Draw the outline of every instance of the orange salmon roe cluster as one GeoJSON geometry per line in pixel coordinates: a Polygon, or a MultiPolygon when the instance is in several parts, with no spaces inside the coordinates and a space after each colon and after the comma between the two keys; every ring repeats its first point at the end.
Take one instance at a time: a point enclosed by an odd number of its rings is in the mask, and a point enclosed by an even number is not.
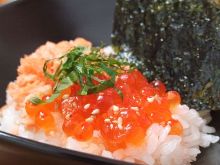
{"type": "MultiPolygon", "coordinates": [[[[118,75],[115,86],[123,92],[123,100],[114,88],[109,88],[99,93],[82,96],[76,94],[80,90],[80,86],[76,84],[63,91],[60,96],[51,103],[35,105],[29,102],[26,103],[26,111],[30,117],[34,118],[37,127],[42,128],[46,131],[50,131],[54,129],[55,123],[52,112],[59,111],[62,115],[64,119],[63,126],[62,125],[63,130],[68,136],[72,136],[78,140],[83,141],[89,140],[93,135],[94,130],[100,131],[102,138],[107,149],[113,151],[121,148],[125,148],[128,144],[139,145],[143,142],[148,128],[152,123],[158,123],[163,126],[170,125],[171,127],[169,134],[174,135],[181,135],[183,130],[181,124],[176,120],[172,119],[171,114],[171,110],[176,106],[180,104],[181,100],[179,93],[175,91],[166,91],[165,85],[161,82],[157,80],[149,83],[145,77],[136,69],[132,71],[118,75]]],[[[99,79],[108,79],[106,75],[101,75],[99,79]]],[[[45,96],[41,99],[45,100],[50,96],[45,96]]]]}

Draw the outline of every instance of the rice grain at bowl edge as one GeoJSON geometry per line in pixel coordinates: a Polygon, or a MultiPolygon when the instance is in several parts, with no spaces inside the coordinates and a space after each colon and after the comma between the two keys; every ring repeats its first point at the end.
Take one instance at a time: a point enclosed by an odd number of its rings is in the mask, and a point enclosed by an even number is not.
{"type": "MultiPolygon", "coordinates": [[[[163,125],[161,122],[157,122],[151,123],[145,130],[143,140],[140,145],[132,142],[137,140],[133,139],[123,147],[111,149],[106,144],[102,130],[103,129],[94,129],[91,138],[79,141],[79,139],[74,136],[69,136],[63,129],[63,124],[65,118],[60,111],[55,111],[51,112],[55,123],[55,129],[47,131],[41,127],[36,127],[36,124],[33,118],[28,115],[25,109],[25,102],[32,96],[36,95],[40,97],[51,94],[52,90],[53,82],[44,76],[42,70],[45,60],[61,56],[74,47],[79,46],[84,46],[91,49],[91,43],[81,38],[79,38],[73,41],[63,41],[56,44],[49,42],[39,48],[32,54],[21,59],[21,64],[18,68],[18,76],[16,81],[10,83],[7,90],[7,96],[6,105],[1,109],[0,130],[20,136],[42,142],[66,148],[89,153],[136,163],[143,163],[151,165],[155,164],[167,165],[188,164],[191,162],[196,160],[196,156],[200,153],[199,147],[207,147],[212,143],[216,143],[219,139],[219,137],[209,134],[215,132],[214,128],[207,126],[205,120],[202,119],[195,110],[191,109],[185,105],[176,105],[170,109],[169,113],[172,119],[181,124],[182,132],[171,134],[172,126],[168,124],[163,125]]],[[[102,109],[97,110],[87,102],[87,104],[83,104],[83,108],[87,109],[94,116],[104,112],[102,109]]],[[[136,112],[138,109],[138,103],[132,103],[133,105],[130,111],[136,119],[136,112]]],[[[117,126],[120,130],[126,123],[117,116],[117,126]]],[[[56,70],[59,64],[55,62],[50,65],[50,70],[56,70]]],[[[157,97],[150,97],[150,101],[155,100],[159,100],[162,98],[155,95],[157,97]]],[[[117,101],[117,97],[111,93],[108,97],[110,100],[113,95],[117,101]]],[[[122,75],[122,80],[129,75],[122,75]]],[[[131,85],[138,87],[134,79],[134,84],[131,85]]],[[[104,122],[112,121],[105,118],[104,122]]],[[[103,97],[103,95],[99,93],[99,98],[103,97]]],[[[126,91],[131,88],[126,86],[126,91]]],[[[131,93],[127,93],[129,98],[131,93]]],[[[120,108],[124,108],[124,103],[120,108]]],[[[124,146],[124,142],[119,144],[124,146]]],[[[139,137],[142,137],[141,132],[139,137]]]]}

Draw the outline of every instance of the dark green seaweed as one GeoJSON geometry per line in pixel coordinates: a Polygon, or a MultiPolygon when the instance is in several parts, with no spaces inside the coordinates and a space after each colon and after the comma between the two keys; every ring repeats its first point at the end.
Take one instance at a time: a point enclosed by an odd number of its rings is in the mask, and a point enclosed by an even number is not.
{"type": "Polygon", "coordinates": [[[116,4],[114,24],[112,39],[113,45],[118,46],[123,50],[128,49],[137,57],[144,62],[145,66],[142,68],[149,80],[160,79],[166,83],[168,89],[173,89],[178,91],[182,94],[183,102],[189,104],[192,108],[204,109],[220,110],[220,12],[219,5],[215,1],[207,0],[117,0],[116,4]]]}

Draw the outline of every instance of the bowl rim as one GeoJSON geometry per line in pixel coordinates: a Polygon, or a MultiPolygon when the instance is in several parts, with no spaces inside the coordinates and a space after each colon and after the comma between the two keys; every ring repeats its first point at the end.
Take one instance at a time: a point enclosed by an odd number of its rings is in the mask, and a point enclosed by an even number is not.
{"type": "Polygon", "coordinates": [[[101,156],[91,154],[84,152],[77,151],[64,148],[58,146],[54,146],[49,144],[22,137],[18,136],[2,131],[0,131],[0,141],[3,141],[29,149],[36,151],[36,152],[49,154],[51,156],[63,156],[66,158],[74,160],[84,161],[88,163],[88,162],[92,164],[101,165],[105,164],[106,165],[133,165],[133,163],[126,162],[101,156]]]}
{"type": "Polygon", "coordinates": [[[0,8],[8,6],[14,5],[21,2],[26,1],[24,0],[14,0],[11,2],[8,1],[0,5],[0,8]]]}

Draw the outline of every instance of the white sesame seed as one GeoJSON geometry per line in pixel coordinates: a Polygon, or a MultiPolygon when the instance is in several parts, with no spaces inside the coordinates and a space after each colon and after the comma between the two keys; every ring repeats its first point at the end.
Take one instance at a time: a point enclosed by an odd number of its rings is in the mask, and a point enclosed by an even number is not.
{"type": "Polygon", "coordinates": [[[63,100],[62,103],[69,103],[69,101],[67,100],[63,100]]]}
{"type": "Polygon", "coordinates": [[[131,107],[132,110],[137,111],[140,109],[137,107],[131,107]]]}
{"type": "Polygon", "coordinates": [[[119,117],[118,120],[118,127],[120,130],[124,128],[123,127],[122,125],[123,121],[121,117],[119,117]]]}
{"type": "Polygon", "coordinates": [[[69,114],[66,114],[65,119],[69,120],[71,118],[72,114],[71,113],[67,113],[69,114]]]}
{"type": "Polygon", "coordinates": [[[118,81],[118,78],[120,77],[116,76],[115,79],[115,81],[118,81]]]}
{"type": "Polygon", "coordinates": [[[112,123],[117,124],[118,124],[118,121],[117,120],[113,120],[112,123]]]}
{"type": "Polygon", "coordinates": [[[84,104],[84,109],[88,109],[90,106],[90,104],[86,104],[85,106],[84,104]]]}
{"type": "Polygon", "coordinates": [[[155,98],[153,97],[149,97],[148,96],[147,101],[151,103],[153,102],[155,98]]]}
{"type": "Polygon", "coordinates": [[[47,100],[51,97],[48,96],[46,96],[46,100],[47,100]]]}
{"type": "Polygon", "coordinates": [[[64,95],[63,95],[62,99],[64,100],[68,98],[69,96],[70,95],[66,94],[64,95]]]}
{"type": "Polygon", "coordinates": [[[113,105],[112,108],[114,112],[115,112],[119,111],[119,107],[115,105],[113,105]]]}
{"type": "Polygon", "coordinates": [[[139,117],[140,115],[139,111],[136,111],[136,113],[139,117]]]}
{"type": "Polygon", "coordinates": [[[73,109],[74,108],[78,107],[77,106],[77,105],[74,101],[72,104],[73,109]]]}
{"type": "Polygon", "coordinates": [[[118,123],[121,123],[121,125],[123,120],[122,117],[119,117],[118,119],[118,123]]]}
{"type": "Polygon", "coordinates": [[[155,96],[154,96],[157,102],[161,103],[161,99],[162,100],[160,96],[156,94],[155,96]]]}
{"type": "Polygon", "coordinates": [[[161,122],[160,125],[165,125],[166,123],[165,122],[161,122]]]}
{"type": "Polygon", "coordinates": [[[41,112],[39,113],[41,118],[44,118],[45,117],[43,112],[41,112]]]}
{"type": "Polygon", "coordinates": [[[107,119],[104,119],[105,124],[106,123],[110,123],[111,120],[109,118],[105,118],[107,119]]]}
{"type": "Polygon", "coordinates": [[[119,113],[122,115],[127,115],[129,113],[127,111],[123,111],[119,113]]]}
{"type": "Polygon", "coordinates": [[[94,115],[96,115],[101,112],[100,111],[99,109],[94,109],[91,114],[94,115]]]}
{"type": "Polygon", "coordinates": [[[94,119],[97,117],[94,115],[89,116],[92,117],[94,119]]]}
{"type": "Polygon", "coordinates": [[[123,129],[122,125],[119,125],[118,123],[118,127],[121,131],[123,129]]]}
{"type": "Polygon", "coordinates": [[[103,96],[99,95],[97,99],[99,102],[102,98],[103,100],[103,96]]]}
{"type": "Polygon", "coordinates": [[[129,108],[121,107],[120,110],[127,110],[129,108]]]}
{"type": "Polygon", "coordinates": [[[87,118],[85,121],[88,122],[93,122],[94,118],[92,117],[87,118]]]}
{"type": "Polygon", "coordinates": [[[110,124],[110,128],[113,129],[113,124],[110,124]]]}

